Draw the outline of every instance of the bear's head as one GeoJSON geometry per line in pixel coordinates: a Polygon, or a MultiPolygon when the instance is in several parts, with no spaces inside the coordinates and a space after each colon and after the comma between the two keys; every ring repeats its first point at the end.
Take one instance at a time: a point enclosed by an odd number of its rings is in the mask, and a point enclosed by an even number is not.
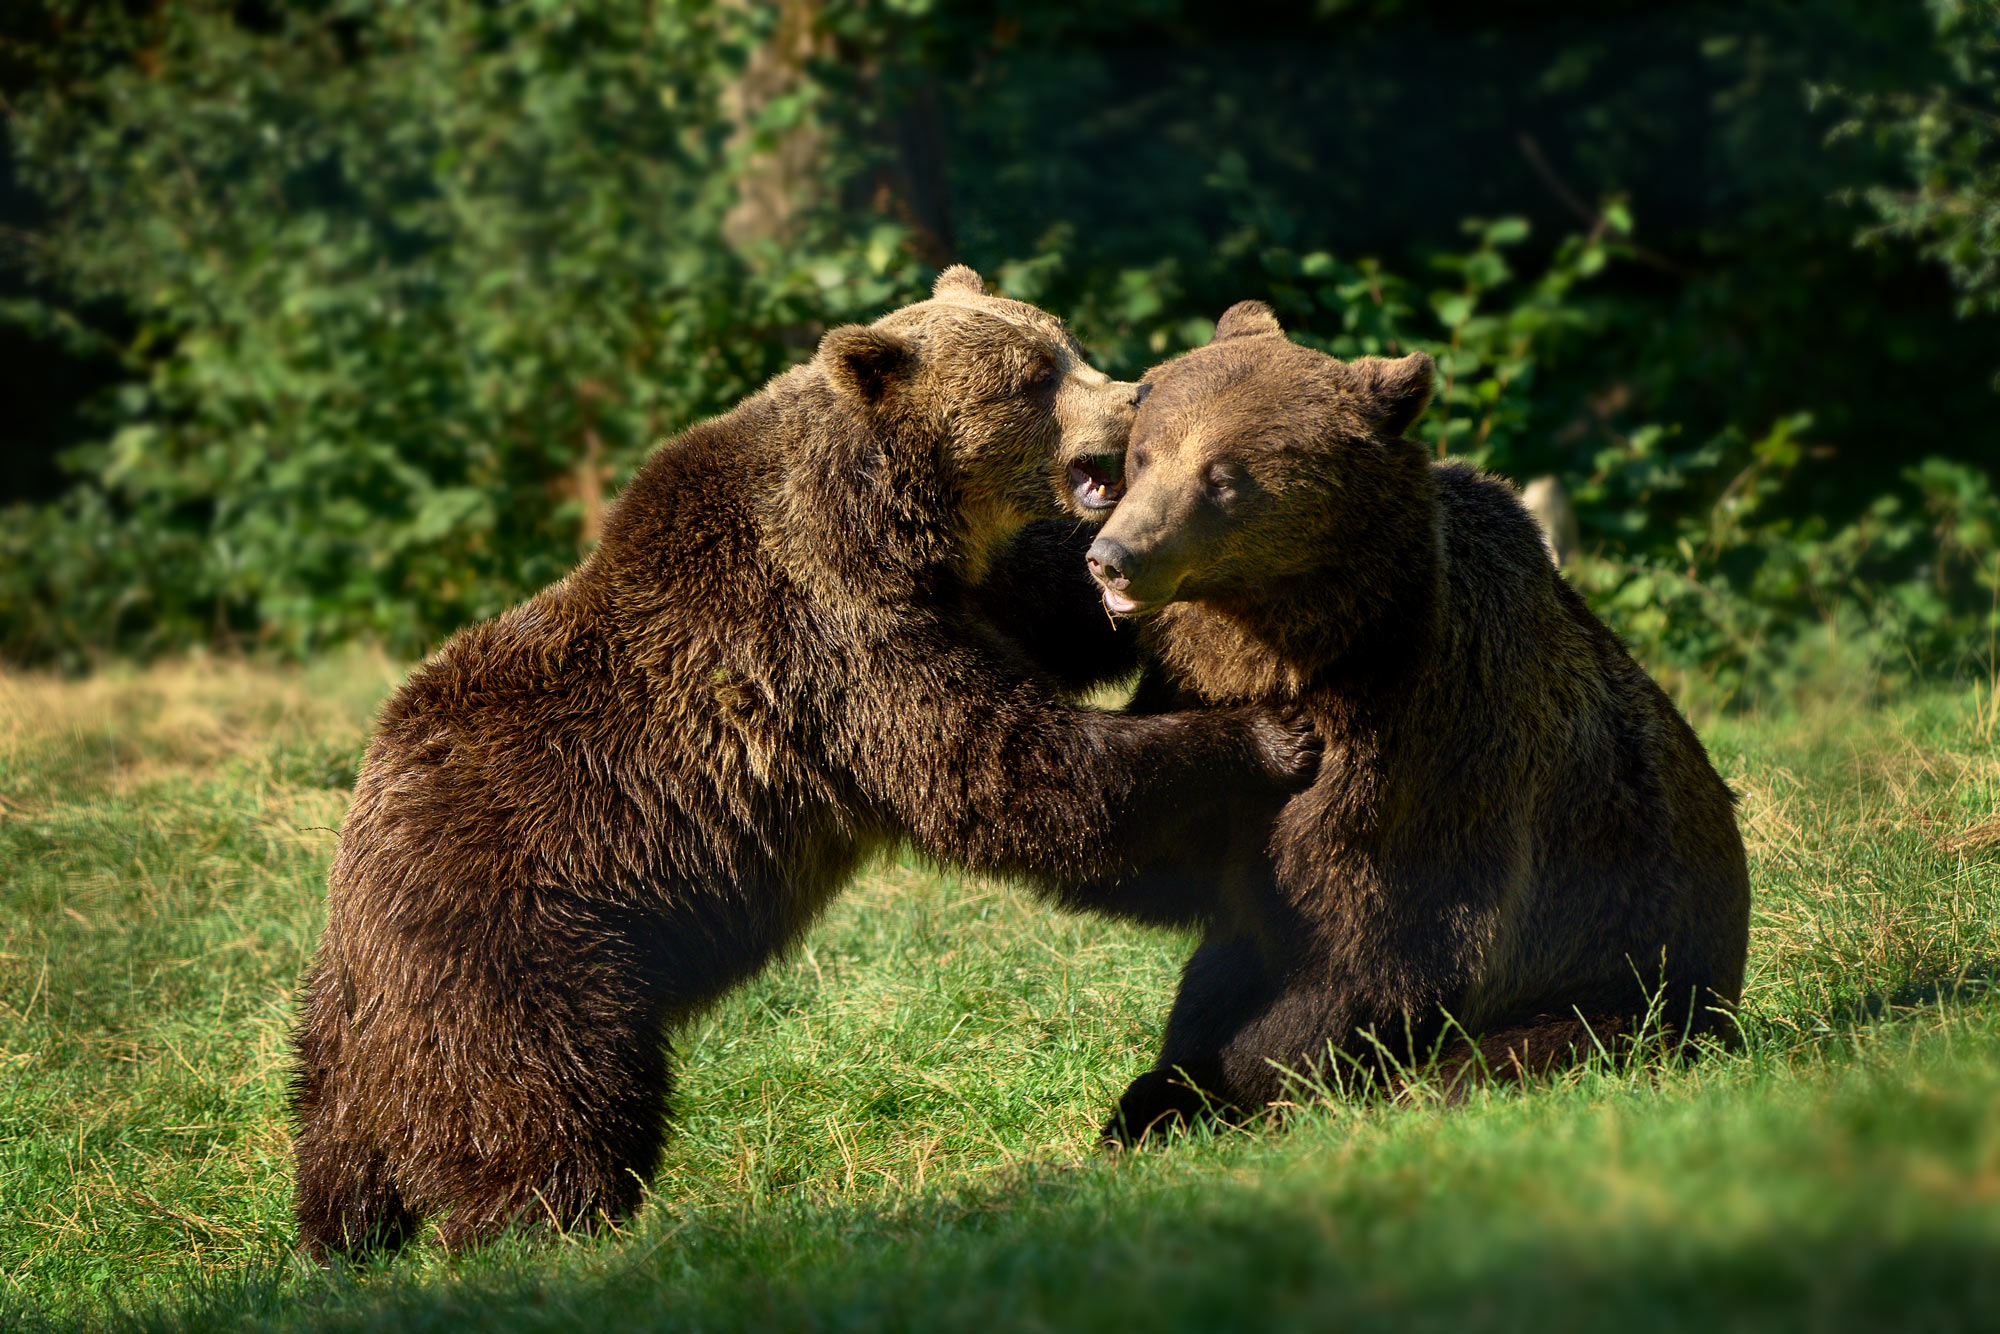
{"type": "Polygon", "coordinates": [[[1428,464],[1422,447],[1402,437],[1429,403],[1434,363],[1420,352],[1399,359],[1364,357],[1348,363],[1289,341],[1267,305],[1243,301],[1223,314],[1211,343],[1151,370],[1141,383],[1142,401],[1125,456],[1124,493],[1090,549],[1089,564],[1111,612],[1136,616],[1172,603],[1237,598],[1247,592],[1278,592],[1311,576],[1340,578],[1357,545],[1366,545],[1417,496],[1427,495],[1428,464]]]}
{"type": "Polygon", "coordinates": [[[873,324],[837,327],[822,337],[816,361],[832,388],[870,426],[869,434],[890,451],[891,485],[923,498],[928,509],[950,508],[960,519],[959,540],[973,564],[1030,519],[1061,516],[1069,505],[1109,505],[1113,500],[1103,469],[1122,457],[1135,411],[1137,385],[1113,381],[1093,367],[1062,321],[1032,305],[989,295],[974,270],[956,264],[939,275],[931,299],[896,310],[873,324]]]}

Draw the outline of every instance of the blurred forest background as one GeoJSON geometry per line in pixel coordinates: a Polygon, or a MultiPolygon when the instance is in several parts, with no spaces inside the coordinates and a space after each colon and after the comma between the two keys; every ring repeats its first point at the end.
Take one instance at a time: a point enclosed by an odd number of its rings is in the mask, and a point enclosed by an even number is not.
{"type": "Polygon", "coordinates": [[[1229,302],[1267,298],[1294,334],[1344,355],[1422,347],[1440,358],[1440,396],[1420,431],[1437,448],[1522,478],[1552,471],[1575,497],[1589,555],[1572,574],[1655,669],[1739,702],[1778,697],[1839,671],[1894,689],[1917,680],[1994,673],[2000,597],[2000,0],[1742,0],[1727,4],[1628,0],[996,3],[913,0],[195,3],[14,0],[0,21],[0,444],[0,658],[67,669],[200,644],[302,655],[358,638],[410,655],[560,575],[594,539],[600,508],[658,440],[731,403],[813,349],[820,331],[915,298],[951,259],[1069,318],[1102,367],[1123,377],[1205,339],[1229,302]]]}

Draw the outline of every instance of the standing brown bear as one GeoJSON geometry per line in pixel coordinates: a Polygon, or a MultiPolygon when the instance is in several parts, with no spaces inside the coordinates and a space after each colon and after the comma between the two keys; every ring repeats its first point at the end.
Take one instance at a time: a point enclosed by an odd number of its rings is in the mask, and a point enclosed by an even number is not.
{"type": "Polygon", "coordinates": [[[571,1226],[628,1213],[658,1161],[669,1084],[665,1040],[679,1024],[792,942],[871,852],[903,839],[944,861],[1024,877],[1060,899],[1088,882],[1111,887],[1148,867],[1213,864],[1210,829],[1239,830],[1250,848],[1314,763],[1309,731],[1254,708],[1137,719],[1067,707],[1024,650],[994,627],[1023,601],[987,598],[977,583],[1030,517],[1056,514],[1068,457],[1122,449],[1135,391],[1092,370],[1060,322],[1030,306],[988,297],[970,269],[952,268],[928,301],[826,335],[814,359],[657,451],[608,516],[601,545],[574,573],[522,605],[451,640],[384,707],[342,833],[297,1041],[297,1213],[304,1244],[318,1255],[397,1245],[438,1214],[447,1245],[472,1243],[517,1220],[571,1226]]]}
{"type": "Polygon", "coordinates": [[[1266,306],[1247,301],[1226,312],[1211,344],[1151,371],[1126,456],[1126,491],[1088,553],[1110,611],[1145,620],[1146,645],[1166,671],[1140,690],[1143,697],[1302,705],[1326,745],[1316,782],[1278,817],[1267,863],[1251,859],[1206,896],[1155,895],[1158,916],[1202,922],[1207,934],[1186,968],[1157,1066],[1126,1090],[1106,1134],[1122,1140],[1214,1107],[1248,1111],[1280,1098],[1287,1072],[1377,1078],[1438,1053],[1450,1080],[1546,1070],[1602,1043],[1616,1051],[1651,1012],[1672,1034],[1730,1033],[1745,963],[1749,885],[1731,795],[1673,705],[1554,569],[1536,526],[1508,485],[1458,464],[1434,464],[1404,434],[1428,404],[1434,368],[1426,355],[1342,362],[1289,341],[1266,306]]]}

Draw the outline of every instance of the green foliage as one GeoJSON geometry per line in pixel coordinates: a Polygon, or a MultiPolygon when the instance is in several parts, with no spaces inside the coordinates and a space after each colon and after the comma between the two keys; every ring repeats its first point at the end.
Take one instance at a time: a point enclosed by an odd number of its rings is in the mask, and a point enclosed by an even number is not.
{"type": "MultiPolygon", "coordinates": [[[[275,33],[249,31],[224,8],[165,6],[151,23],[146,60],[29,102],[11,124],[24,175],[60,211],[32,259],[76,298],[123,301],[137,325],[125,348],[134,379],[118,391],[109,435],[70,459],[94,484],[51,513],[13,515],[3,557],[16,569],[0,609],[11,653],[251,635],[296,651],[361,634],[410,651],[560,575],[587,539],[595,507],[659,438],[729,405],[799,354],[817,323],[872,312],[912,289],[918,274],[892,244],[855,245],[820,217],[803,218],[789,248],[746,254],[722,236],[746,143],[733,142],[718,103],[756,34],[731,28],[731,12],[686,4],[568,7],[349,3],[287,13],[275,33]]],[[[757,132],[803,111],[774,104],[757,132]]],[[[16,316],[63,318],[33,305],[16,316]]]]}
{"type": "MultiPolygon", "coordinates": [[[[1817,678],[1863,666],[1883,685],[1904,685],[1943,664],[1991,673],[2000,614],[2000,501],[1987,474],[1963,463],[1933,457],[1905,471],[1906,493],[1884,493],[1860,516],[1837,527],[1816,516],[1792,517],[1774,506],[1798,466],[1808,413],[1781,420],[1747,448],[1749,460],[1722,488],[1711,508],[1678,516],[1671,554],[1647,552],[1581,560],[1571,574],[1601,612],[1656,664],[1697,674],[1725,698],[1743,699],[1810,686],[1817,678]]],[[[1670,432],[1636,432],[1625,449],[1606,452],[1600,472],[1578,491],[1586,515],[1642,517],[1645,490],[1660,479],[1717,477],[1719,461],[1740,458],[1739,441],[1726,437],[1692,450],[1672,450],[1670,432]],[[1624,507],[1608,499],[1623,492],[1624,507]]]]}
{"type": "Polygon", "coordinates": [[[1868,240],[1892,238],[1914,242],[1925,256],[1943,262],[1960,292],[1963,312],[2000,312],[2000,0],[1930,0],[1948,76],[1923,89],[1857,94],[1833,84],[1815,90],[1815,96],[1843,105],[1849,114],[1832,131],[1835,139],[1869,134],[1901,156],[1909,177],[1906,184],[1874,186],[1862,193],[1881,224],[1863,236],[1868,240]]]}
{"type": "MultiPolygon", "coordinates": [[[[1442,458],[1448,455],[1516,475],[1535,433],[1535,369],[1564,339],[1590,329],[1591,315],[1575,296],[1577,285],[1603,270],[1617,242],[1600,234],[1567,237],[1559,243],[1540,275],[1523,282],[1507,256],[1531,235],[1527,219],[1466,220],[1461,230],[1476,243],[1468,251],[1433,255],[1428,266],[1437,285],[1426,290],[1371,259],[1348,265],[1321,251],[1299,256],[1277,249],[1264,255],[1273,302],[1297,327],[1295,336],[1342,358],[1426,351],[1436,360],[1438,381],[1431,409],[1415,430],[1442,458]]],[[[1619,227],[1630,230],[1621,205],[1615,206],[1619,227]]]]}
{"type": "Polygon", "coordinates": [[[1905,238],[1948,265],[1967,312],[1992,304],[1995,0],[1940,0],[1933,13],[1847,0],[1644,8],[1544,1],[1545,23],[1472,5],[1329,4],[1234,16],[1160,0],[1014,6],[787,0],[783,4],[425,5],[163,6],[134,12],[40,0],[46,22],[0,55],[14,175],[35,203],[14,289],[0,270],[0,337],[125,367],[64,459],[78,485],[55,504],[15,505],[0,524],[0,655],[68,664],[204,641],[301,653],[359,637],[408,653],[556,578],[592,541],[597,508],[657,440],[728,405],[810,349],[822,328],[905,301],[950,257],[1069,317],[1101,364],[1125,376],[1203,340],[1227,303],[1263,296],[1295,335],[1342,355],[1426,348],[1442,372],[1424,440],[1514,477],[1555,472],[1571,490],[1594,558],[1573,575],[1654,667],[1743,700],[1793,685],[1829,652],[1894,680],[1993,669],[1991,339],[1955,317],[1941,271],[1898,247],[1854,248],[1851,197],[1879,210],[1870,239],[1905,238]]]}

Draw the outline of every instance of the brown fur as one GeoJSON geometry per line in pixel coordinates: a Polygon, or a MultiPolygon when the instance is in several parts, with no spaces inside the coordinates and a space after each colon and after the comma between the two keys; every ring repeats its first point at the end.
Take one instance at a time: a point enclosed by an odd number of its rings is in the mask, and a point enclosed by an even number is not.
{"type": "Polygon", "coordinates": [[[905,839],[939,859],[1025,879],[1079,907],[1162,859],[1199,865],[1229,853],[1191,831],[1242,829],[1241,857],[1312,763],[1305,732],[1255,709],[1142,719],[1069,708],[1005,626],[1033,622],[1019,593],[976,586],[996,559],[1032,573],[1048,563],[1017,531],[1029,517],[1054,514],[1068,456],[1118,450],[1130,425],[1132,390],[1091,370],[1060,323],[1032,307],[987,297],[970,270],[949,270],[931,300],[826,336],[815,359],[657,451],[609,515],[601,546],[572,574],[527,602],[454,638],[385,705],[329,878],[328,922],[308,978],[297,1042],[297,1212],[304,1244],[319,1255],[399,1244],[438,1214],[447,1244],[469,1244],[517,1221],[586,1225],[631,1210],[656,1164],[666,1110],[668,1035],[795,940],[872,851],[905,839]]]}
{"type": "MultiPolygon", "coordinates": [[[[1266,861],[1235,867],[1196,914],[1207,934],[1187,966],[1157,1067],[1128,1089],[1106,1134],[1126,1138],[1213,1105],[1247,1111],[1280,1098],[1288,1072],[1376,1078],[1440,1052],[1446,1080],[1541,1073],[1596,1047],[1622,1050],[1652,1007],[1670,1035],[1731,1030],[1745,962],[1749,886],[1730,795],[1677,710],[1553,568],[1536,527],[1509,486],[1458,464],[1433,465],[1403,434],[1425,407],[1433,374],[1427,356],[1342,362],[1287,341],[1266,307],[1246,302],[1226,315],[1212,344],[1153,370],[1127,453],[1126,493],[1089,552],[1110,604],[1131,607],[1166,672],[1143,685],[1137,709],[1195,696],[1212,704],[1300,704],[1327,747],[1317,781],[1278,817],[1266,861]],[[1451,1043],[1448,1016],[1479,1041],[1451,1043]]],[[[1178,912],[1190,907],[1179,883],[1160,900],[1178,912]]]]}

